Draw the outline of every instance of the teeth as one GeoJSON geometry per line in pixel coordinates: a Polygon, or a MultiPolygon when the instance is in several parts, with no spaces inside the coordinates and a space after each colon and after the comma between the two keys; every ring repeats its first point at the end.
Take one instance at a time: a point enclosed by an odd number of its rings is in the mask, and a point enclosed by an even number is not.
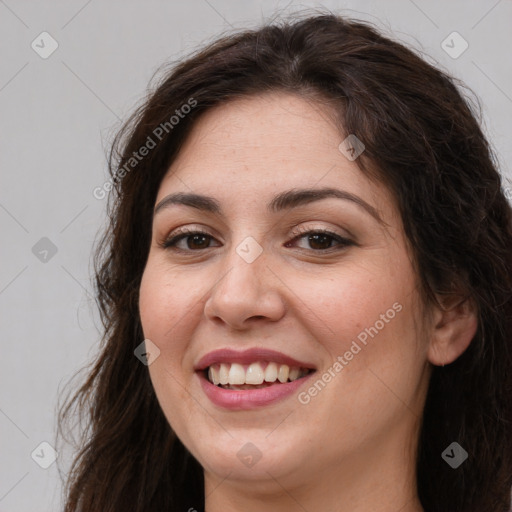
{"type": "Polygon", "coordinates": [[[225,385],[229,383],[229,366],[223,363],[219,365],[221,366],[220,367],[218,375],[219,375],[219,380],[221,385],[225,385]]]}
{"type": "Polygon", "coordinates": [[[208,377],[211,382],[216,385],[220,384],[219,383],[218,374],[218,372],[214,371],[212,366],[211,368],[210,366],[208,373],[208,377]]]}
{"type": "Polygon", "coordinates": [[[290,368],[288,365],[271,362],[267,363],[254,362],[247,366],[237,363],[223,363],[210,366],[208,370],[208,379],[215,385],[229,386],[234,385],[242,385],[246,384],[258,386],[264,383],[272,383],[278,380],[282,383],[295,380],[309,373],[309,370],[297,367],[290,368]]]}
{"type": "Polygon", "coordinates": [[[275,382],[277,379],[278,371],[278,367],[277,363],[273,362],[270,362],[267,366],[265,371],[264,380],[267,382],[275,382]]]}
{"type": "Polygon", "coordinates": [[[246,383],[246,373],[242,365],[237,363],[232,363],[229,372],[228,383],[232,385],[241,385],[246,383]]]}
{"type": "Polygon", "coordinates": [[[264,379],[264,373],[262,368],[259,363],[252,363],[247,370],[245,380],[245,384],[251,384],[258,385],[263,383],[264,379]]]}
{"type": "Polygon", "coordinates": [[[288,380],[290,368],[286,365],[281,365],[279,368],[278,375],[278,379],[281,383],[285,383],[288,380]]]}
{"type": "Polygon", "coordinates": [[[296,367],[291,367],[293,368],[290,368],[288,377],[290,381],[293,381],[299,378],[300,372],[300,368],[296,367]]]}

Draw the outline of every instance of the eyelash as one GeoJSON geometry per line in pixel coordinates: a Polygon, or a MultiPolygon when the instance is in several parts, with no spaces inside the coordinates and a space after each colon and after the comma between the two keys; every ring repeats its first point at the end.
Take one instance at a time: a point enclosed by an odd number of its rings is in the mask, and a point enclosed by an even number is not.
{"type": "MultiPolygon", "coordinates": [[[[299,229],[292,240],[286,244],[303,238],[307,235],[316,234],[321,234],[326,235],[338,242],[338,247],[330,247],[326,249],[318,249],[320,250],[310,249],[310,250],[317,253],[321,253],[330,252],[343,249],[343,248],[356,245],[354,242],[337,234],[325,229],[320,228],[316,229],[299,229]]],[[[178,252],[198,252],[204,250],[204,249],[193,250],[176,248],[176,243],[193,235],[203,235],[207,237],[214,238],[213,236],[206,232],[198,230],[191,230],[187,228],[183,228],[175,235],[163,241],[162,247],[166,249],[171,249],[178,252]]],[[[305,251],[309,249],[301,249],[305,251]]]]}

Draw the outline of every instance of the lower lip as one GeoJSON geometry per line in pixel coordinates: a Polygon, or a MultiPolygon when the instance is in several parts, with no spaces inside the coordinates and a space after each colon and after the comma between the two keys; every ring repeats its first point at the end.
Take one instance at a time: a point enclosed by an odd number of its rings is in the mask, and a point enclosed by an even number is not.
{"type": "Polygon", "coordinates": [[[249,410],[272,404],[284,399],[295,393],[316,372],[312,372],[306,376],[291,382],[276,384],[264,388],[243,390],[232,390],[222,388],[213,384],[205,377],[203,372],[197,372],[203,390],[209,399],[217,406],[232,410],[249,410]]]}

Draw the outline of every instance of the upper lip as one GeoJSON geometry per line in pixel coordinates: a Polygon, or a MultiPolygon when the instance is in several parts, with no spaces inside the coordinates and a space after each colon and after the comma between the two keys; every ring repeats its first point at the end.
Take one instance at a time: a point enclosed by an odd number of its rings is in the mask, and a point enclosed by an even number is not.
{"type": "Polygon", "coordinates": [[[310,363],[297,360],[284,354],[273,350],[262,348],[254,348],[238,351],[227,348],[223,348],[208,353],[199,360],[194,367],[195,371],[204,370],[213,364],[222,363],[233,363],[248,364],[260,361],[271,361],[282,364],[285,364],[291,367],[297,367],[315,370],[315,366],[310,363]]]}

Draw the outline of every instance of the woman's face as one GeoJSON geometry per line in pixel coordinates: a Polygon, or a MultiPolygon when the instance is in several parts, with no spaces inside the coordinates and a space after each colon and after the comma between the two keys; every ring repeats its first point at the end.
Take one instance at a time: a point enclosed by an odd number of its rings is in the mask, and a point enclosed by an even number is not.
{"type": "Polygon", "coordinates": [[[419,300],[416,277],[408,254],[400,216],[388,190],[364,177],[350,151],[339,150],[343,138],[319,105],[283,92],[231,101],[204,114],[195,127],[162,182],[156,200],[151,247],[140,290],[140,314],[145,336],[161,351],[148,368],[159,403],[174,432],[205,469],[205,479],[278,483],[287,489],[313,479],[355,478],[359,471],[413,464],[413,445],[428,383],[427,338],[419,300]],[[211,378],[229,384],[215,385],[207,379],[209,365],[211,378]],[[172,241],[184,229],[193,234],[172,241]],[[337,193],[322,194],[325,188],[337,193]]]}

